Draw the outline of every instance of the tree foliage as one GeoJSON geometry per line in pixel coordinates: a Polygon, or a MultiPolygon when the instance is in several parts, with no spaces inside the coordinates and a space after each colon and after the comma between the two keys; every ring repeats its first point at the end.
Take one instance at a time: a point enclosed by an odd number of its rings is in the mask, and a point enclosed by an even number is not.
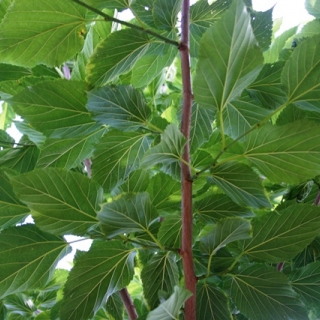
{"type": "Polygon", "coordinates": [[[320,207],[320,71],[320,0],[306,0],[306,8],[315,18],[300,30],[293,28],[276,37],[271,11],[255,12],[249,0],[199,0],[190,6],[190,44],[191,68],[186,71],[182,51],[188,49],[181,40],[180,15],[183,0],[40,0],[2,0],[0,5],[0,96],[3,101],[0,128],[0,319],[14,320],[183,319],[195,320],[193,315],[183,314],[184,305],[194,297],[198,320],[250,319],[255,320],[292,319],[312,319],[320,314],[320,207]],[[65,235],[79,236],[93,241],[89,251],[77,251],[71,271],[57,269],[57,263],[71,250],[65,235]],[[186,196],[181,185],[185,179],[182,166],[192,172],[187,183],[192,183],[192,220],[186,222],[182,200],[186,196]],[[191,74],[194,99],[187,125],[190,135],[183,131],[187,87],[184,74],[191,74]],[[21,118],[15,123],[22,135],[18,143],[6,132],[17,115],[21,118]],[[190,240],[194,271],[185,264],[185,245],[190,240]],[[195,292],[190,292],[185,286],[190,269],[196,281],[195,292]],[[118,13],[128,9],[132,15],[131,22],[119,20],[118,13]],[[185,239],[185,226],[192,228],[190,239],[185,239]],[[23,222],[31,214],[34,224],[23,222]]]}

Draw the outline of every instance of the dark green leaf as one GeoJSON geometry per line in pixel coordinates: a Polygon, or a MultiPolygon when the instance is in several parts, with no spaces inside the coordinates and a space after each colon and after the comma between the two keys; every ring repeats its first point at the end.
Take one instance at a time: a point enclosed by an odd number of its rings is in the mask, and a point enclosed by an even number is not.
{"type": "Polygon", "coordinates": [[[144,192],[145,193],[131,194],[126,194],[110,203],[104,204],[98,215],[98,218],[101,223],[101,227],[104,233],[109,237],[113,237],[118,234],[136,232],[145,232],[149,233],[149,227],[157,216],[157,213],[150,200],[148,193],[144,192]]]}
{"type": "Polygon", "coordinates": [[[150,139],[148,135],[132,132],[123,132],[112,130],[106,134],[100,141],[96,148],[93,159],[93,178],[103,186],[106,192],[111,192],[112,189],[127,179],[128,175],[139,167],[140,163],[142,157],[150,146],[150,139]]]}
{"type": "Polygon", "coordinates": [[[296,121],[296,122],[280,126],[274,126],[270,124],[266,124],[247,135],[243,143],[245,148],[244,157],[271,181],[280,183],[285,182],[293,184],[297,184],[313,178],[320,173],[320,137],[319,124],[307,121],[296,121]]]}
{"type": "Polygon", "coordinates": [[[149,44],[149,40],[145,33],[140,32],[133,29],[127,29],[112,33],[103,41],[99,45],[89,60],[87,67],[87,79],[90,84],[94,86],[100,86],[109,82],[115,79],[120,75],[127,72],[132,68],[139,58],[143,56],[149,44]]]}
{"type": "Polygon", "coordinates": [[[297,295],[290,286],[286,277],[281,273],[272,268],[261,265],[253,265],[244,269],[238,274],[232,276],[231,292],[231,296],[240,312],[244,314],[252,320],[268,320],[281,319],[304,320],[309,320],[307,313],[297,295]]]}
{"type": "Polygon", "coordinates": [[[56,0],[53,7],[51,0],[44,0],[35,2],[32,0],[26,0],[22,1],[13,1],[13,5],[9,9],[5,17],[2,21],[0,29],[0,54],[2,62],[10,63],[27,67],[32,67],[41,63],[52,66],[56,66],[61,64],[75,55],[81,48],[83,44],[83,35],[85,32],[85,21],[84,21],[86,9],[70,1],[60,0],[56,0]],[[27,27],[31,22],[32,28],[27,27]]]}
{"type": "Polygon", "coordinates": [[[169,124],[161,136],[161,142],[157,145],[146,152],[144,156],[142,161],[142,165],[147,168],[151,167],[157,164],[169,165],[175,162],[181,161],[182,157],[183,148],[186,143],[186,140],[182,133],[179,130],[175,124],[169,124]]]}
{"type": "Polygon", "coordinates": [[[61,320],[72,320],[87,319],[95,314],[106,301],[108,297],[128,285],[133,276],[134,270],[134,259],[135,253],[133,248],[125,246],[121,241],[110,241],[108,242],[94,242],[89,251],[90,252],[78,252],[75,259],[75,265],[71,271],[64,289],[64,297],[60,314],[61,320]]]}
{"type": "Polygon", "coordinates": [[[59,260],[69,252],[67,243],[59,237],[42,232],[33,225],[25,225],[18,227],[14,227],[1,231],[0,238],[0,296],[1,298],[14,293],[23,292],[29,289],[40,288],[45,285],[50,278],[59,260]]]}
{"type": "Polygon", "coordinates": [[[248,206],[256,208],[266,207],[270,207],[269,201],[262,186],[262,179],[249,167],[243,164],[231,161],[217,166],[212,171],[212,175],[208,179],[208,183],[218,185],[235,203],[241,206],[248,206]]]}
{"type": "Polygon", "coordinates": [[[243,245],[243,249],[246,254],[255,259],[277,263],[294,258],[299,253],[319,234],[320,222],[320,208],[315,207],[308,205],[291,206],[279,212],[269,213],[257,218],[252,221],[253,235],[252,240],[245,241],[243,245]]]}
{"type": "Polygon", "coordinates": [[[225,292],[224,292],[219,288],[213,284],[210,283],[210,281],[199,281],[197,284],[197,300],[196,304],[197,310],[197,317],[202,320],[231,320],[231,313],[229,305],[229,300],[225,292]]]}
{"type": "Polygon", "coordinates": [[[94,119],[100,124],[109,125],[117,129],[125,131],[133,131],[145,126],[147,123],[150,116],[151,112],[146,103],[142,94],[132,86],[106,86],[90,92],[89,91],[87,109],[94,115],[94,119]]]}
{"type": "Polygon", "coordinates": [[[179,278],[179,273],[176,256],[170,252],[159,252],[152,257],[144,267],[141,273],[141,278],[143,285],[144,295],[151,309],[153,309],[159,305],[159,291],[164,292],[170,295],[173,293],[174,287],[178,284],[179,278]]]}
{"type": "Polygon", "coordinates": [[[133,1],[131,4],[131,9],[133,13],[137,18],[137,19],[150,26],[154,28],[155,26],[153,15],[154,0],[141,0],[137,1],[133,1]]]}
{"type": "Polygon", "coordinates": [[[160,0],[155,0],[153,8],[153,15],[156,27],[159,29],[163,29],[170,30],[174,29],[176,26],[178,18],[178,13],[180,12],[181,8],[182,0],[168,0],[164,1],[160,0]]]}
{"type": "Polygon", "coordinates": [[[181,240],[182,224],[182,220],[180,215],[167,215],[161,223],[157,237],[157,238],[161,244],[167,247],[180,248],[181,240]]]}
{"type": "Polygon", "coordinates": [[[124,305],[120,295],[119,292],[117,292],[113,294],[108,298],[106,306],[107,313],[111,316],[113,320],[121,320],[123,319],[124,309],[124,305]]]}
{"type": "Polygon", "coordinates": [[[32,75],[31,71],[29,69],[12,65],[8,64],[0,64],[0,81],[15,80],[17,80],[23,77],[32,75]]]}
{"type": "Polygon", "coordinates": [[[215,23],[212,27],[208,29],[202,38],[200,46],[199,61],[197,66],[197,70],[194,82],[194,92],[196,101],[202,106],[210,108],[216,108],[222,111],[228,103],[238,97],[242,92],[255,78],[259,73],[263,59],[262,54],[255,40],[251,26],[251,18],[242,0],[232,2],[233,3],[220,20],[215,23]]]}
{"type": "Polygon", "coordinates": [[[44,169],[39,169],[24,175],[10,177],[15,192],[20,200],[24,202],[32,210],[32,214],[37,224],[42,230],[59,235],[67,234],[84,235],[89,227],[98,222],[96,215],[103,196],[103,190],[98,184],[86,177],[78,173],[65,171],[60,169],[48,168],[44,169]]]}

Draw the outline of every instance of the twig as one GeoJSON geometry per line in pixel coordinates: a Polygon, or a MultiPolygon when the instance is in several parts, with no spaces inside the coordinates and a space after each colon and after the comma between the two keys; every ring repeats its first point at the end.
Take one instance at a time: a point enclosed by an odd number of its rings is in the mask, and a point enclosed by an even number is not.
{"type": "Polygon", "coordinates": [[[124,289],[120,290],[120,295],[121,297],[128,314],[130,320],[134,320],[138,318],[138,315],[136,311],[135,307],[129,294],[127,288],[122,288],[124,289]]]}

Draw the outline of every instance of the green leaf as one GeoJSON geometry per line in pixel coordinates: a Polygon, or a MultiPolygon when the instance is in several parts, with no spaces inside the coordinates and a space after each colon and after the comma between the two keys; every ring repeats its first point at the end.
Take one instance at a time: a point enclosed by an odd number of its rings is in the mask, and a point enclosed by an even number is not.
{"type": "Polygon", "coordinates": [[[320,91],[320,75],[319,77],[320,69],[320,40],[317,36],[306,40],[299,44],[294,51],[284,67],[282,75],[282,81],[286,89],[289,103],[293,103],[304,110],[320,112],[320,105],[318,98],[320,91]]]}
{"type": "Polygon", "coordinates": [[[267,50],[271,44],[272,33],[273,25],[272,15],[274,7],[272,7],[272,8],[268,10],[263,12],[259,12],[255,11],[251,13],[251,19],[252,19],[251,23],[255,37],[259,44],[259,45],[263,51],[267,50]]]}
{"type": "Polygon", "coordinates": [[[245,268],[238,274],[232,276],[231,292],[231,296],[240,312],[244,314],[252,320],[268,320],[281,319],[304,320],[308,320],[307,312],[303,307],[297,295],[288,283],[288,281],[284,274],[277,271],[273,268],[262,265],[254,265],[245,268]]]}
{"type": "Polygon", "coordinates": [[[307,121],[296,121],[296,122],[280,126],[275,126],[270,124],[266,124],[247,135],[243,143],[245,148],[243,156],[264,175],[273,182],[278,183],[286,182],[292,184],[298,184],[314,177],[320,173],[320,139],[319,124],[307,121]]]}
{"type": "Polygon", "coordinates": [[[141,58],[145,53],[148,47],[150,41],[145,33],[140,32],[133,29],[127,29],[111,33],[108,37],[99,44],[94,53],[89,60],[87,67],[87,81],[93,86],[101,86],[117,78],[117,76],[130,71],[139,58],[141,58]]]}
{"type": "MultiPolygon", "coordinates": [[[[107,301],[106,308],[108,315],[112,317],[110,318],[113,320],[121,320],[123,319],[124,309],[124,305],[120,295],[119,292],[116,292],[109,297],[107,301]]],[[[106,319],[104,318],[100,319],[102,320],[106,319]]]]}
{"type": "Polygon", "coordinates": [[[318,0],[306,0],[305,3],[305,7],[308,12],[308,13],[312,15],[318,19],[320,19],[320,1],[318,0]]]}
{"type": "Polygon", "coordinates": [[[217,166],[212,171],[212,176],[208,177],[208,182],[211,184],[216,184],[230,197],[232,201],[241,206],[248,206],[256,208],[270,207],[269,201],[262,186],[262,180],[251,168],[243,164],[231,161],[217,166]]]}
{"type": "Polygon", "coordinates": [[[305,248],[319,234],[320,222],[320,208],[307,205],[293,205],[279,212],[266,214],[261,217],[252,220],[253,235],[251,240],[246,240],[243,244],[243,251],[252,258],[264,261],[270,261],[276,263],[289,260],[293,258],[305,248]]]}
{"type": "Polygon", "coordinates": [[[109,125],[119,130],[128,131],[134,131],[146,125],[151,114],[151,110],[147,106],[143,96],[140,92],[130,85],[124,85],[120,86],[106,86],[89,92],[88,97],[87,109],[94,115],[94,119],[100,124],[109,125]]]}
{"type": "Polygon", "coordinates": [[[16,127],[23,135],[27,136],[29,140],[33,142],[37,147],[40,147],[44,142],[46,138],[43,134],[38,131],[34,130],[31,126],[24,121],[20,122],[21,121],[15,121],[14,123],[16,127]]]}
{"type": "Polygon", "coordinates": [[[127,286],[132,278],[134,273],[134,260],[135,252],[133,248],[126,246],[120,241],[99,242],[95,241],[88,252],[77,252],[75,259],[75,265],[71,271],[64,289],[64,296],[61,308],[60,316],[61,320],[72,320],[87,319],[93,316],[107,300],[109,296],[127,286]]]}
{"type": "Polygon", "coordinates": [[[263,53],[265,63],[269,63],[271,64],[277,61],[278,61],[280,52],[281,52],[285,45],[286,41],[296,33],[298,27],[294,27],[290,29],[285,31],[273,41],[269,49],[263,53]]]}
{"type": "Polygon", "coordinates": [[[42,82],[27,88],[13,97],[10,101],[16,112],[29,122],[37,131],[50,133],[58,129],[63,132],[73,132],[74,135],[76,131],[84,132],[83,125],[92,125],[92,121],[90,118],[90,114],[85,107],[87,101],[86,94],[86,83],[78,81],[71,81],[60,79],[42,82]]]}
{"type": "Polygon", "coordinates": [[[231,217],[235,216],[244,217],[252,217],[252,212],[248,209],[242,207],[233,202],[229,197],[223,194],[213,194],[200,200],[195,202],[195,207],[194,211],[197,215],[198,218],[206,224],[211,224],[223,218],[231,217]]]}
{"type": "Polygon", "coordinates": [[[180,309],[183,305],[186,300],[192,295],[189,291],[183,288],[176,286],[175,286],[173,294],[168,299],[155,309],[150,312],[147,317],[146,320],[168,320],[177,319],[179,315],[180,311],[180,309]]]}
{"type": "Polygon", "coordinates": [[[10,177],[14,190],[20,200],[26,204],[32,210],[32,214],[37,224],[42,230],[59,235],[69,234],[80,235],[84,235],[89,227],[98,222],[96,215],[103,196],[103,190],[98,184],[81,174],[53,168],[48,168],[44,169],[39,169],[23,175],[10,177]]]}
{"type": "Polygon", "coordinates": [[[129,4],[130,0],[85,0],[84,2],[99,9],[116,9],[119,11],[121,11],[129,7],[129,4]]]}
{"type": "Polygon", "coordinates": [[[195,100],[202,106],[209,108],[216,108],[222,111],[228,103],[238,97],[242,92],[255,78],[259,73],[263,59],[262,54],[255,40],[251,26],[251,18],[242,0],[238,0],[233,2],[231,6],[225,13],[222,18],[206,31],[201,40],[199,58],[196,75],[194,81],[194,88],[195,100]]]}
{"type": "Polygon", "coordinates": [[[145,154],[142,160],[142,165],[147,168],[149,168],[157,164],[168,165],[178,161],[181,161],[182,157],[183,148],[186,143],[186,140],[182,133],[179,130],[175,124],[169,124],[161,136],[161,142],[157,145],[148,150],[145,154]]]}
{"type": "Polygon", "coordinates": [[[313,305],[318,306],[320,301],[320,262],[315,262],[295,271],[289,275],[290,283],[295,291],[301,296],[304,302],[308,305],[313,305]]]}
{"type": "Polygon", "coordinates": [[[0,54],[2,62],[31,67],[41,63],[51,66],[56,66],[61,64],[75,55],[81,48],[83,44],[83,35],[85,32],[85,17],[86,9],[70,1],[60,0],[55,0],[55,4],[53,7],[51,1],[47,0],[37,1],[36,4],[33,0],[13,1],[13,2],[2,22],[0,28],[0,54]],[[32,22],[32,28],[25,27],[32,22]]]}
{"type": "Polygon", "coordinates": [[[30,289],[40,288],[45,285],[50,278],[59,260],[69,252],[67,243],[59,237],[42,232],[33,225],[28,224],[18,227],[14,227],[7,229],[1,231],[0,238],[0,299],[14,293],[23,292],[30,289]]]}
{"type": "Polygon", "coordinates": [[[229,305],[229,300],[227,294],[218,287],[208,281],[198,281],[197,286],[196,306],[197,310],[197,317],[202,320],[231,320],[231,313],[229,305]]]}
{"type": "Polygon", "coordinates": [[[173,214],[175,215],[167,215],[161,223],[157,236],[157,238],[162,245],[166,247],[176,248],[180,248],[181,242],[182,224],[182,220],[180,215],[173,214]]]}
{"type": "Polygon", "coordinates": [[[299,40],[303,40],[306,38],[315,36],[319,35],[320,31],[320,21],[319,19],[315,19],[315,20],[310,21],[303,26],[300,32],[296,35],[296,39],[299,40]]]}
{"type": "Polygon", "coordinates": [[[133,194],[126,194],[114,201],[103,205],[98,215],[98,218],[101,223],[101,227],[104,233],[109,237],[114,237],[114,236],[122,233],[141,232],[148,232],[150,226],[158,216],[155,209],[153,207],[149,197],[148,193],[144,192],[143,193],[133,194]]]}
{"type": "Polygon", "coordinates": [[[133,14],[137,17],[137,21],[138,20],[153,28],[155,28],[155,26],[153,14],[154,0],[141,0],[137,1],[133,1],[130,6],[130,10],[131,9],[133,14]]]}
{"type": "Polygon", "coordinates": [[[0,229],[9,228],[7,227],[13,226],[24,221],[24,220],[30,212],[28,208],[23,203],[19,201],[14,193],[10,182],[7,176],[3,170],[0,170],[0,182],[1,180],[0,189],[0,229]]]}
{"type": "Polygon", "coordinates": [[[113,130],[105,134],[98,144],[94,153],[92,171],[93,175],[93,179],[100,183],[104,188],[106,192],[111,192],[112,189],[127,179],[128,175],[133,171],[139,168],[141,159],[145,152],[150,146],[150,139],[148,135],[132,132],[122,132],[113,130]]]}
{"type": "Polygon", "coordinates": [[[248,91],[252,97],[259,101],[263,106],[269,109],[273,109],[285,103],[286,99],[286,95],[281,81],[281,74],[283,69],[284,63],[283,61],[279,61],[271,64],[265,64],[258,76],[253,83],[249,86],[248,91]]]}
{"type": "Polygon", "coordinates": [[[178,18],[178,14],[181,10],[182,0],[168,0],[164,1],[160,0],[155,0],[153,8],[153,15],[156,27],[159,29],[171,30],[175,28],[177,23],[178,18]]]}
{"type": "Polygon", "coordinates": [[[23,77],[32,75],[32,73],[29,69],[21,67],[8,64],[0,64],[0,72],[1,70],[0,77],[0,81],[17,80],[23,77]]]}
{"type": "Polygon", "coordinates": [[[0,21],[2,20],[6,12],[11,4],[12,0],[2,0],[0,3],[0,21]]]}
{"type": "Polygon", "coordinates": [[[165,293],[170,295],[174,292],[174,287],[178,284],[179,280],[179,269],[178,269],[176,256],[171,252],[159,252],[150,259],[144,267],[141,273],[141,278],[143,286],[144,296],[147,301],[150,308],[153,309],[159,305],[159,293],[165,293]]]}
{"type": "Polygon", "coordinates": [[[250,222],[244,219],[236,217],[227,218],[220,220],[215,224],[210,232],[204,237],[200,239],[200,250],[205,253],[211,256],[215,255],[217,251],[224,247],[229,243],[240,240],[248,239],[251,238],[251,227],[250,222]]]}
{"type": "Polygon", "coordinates": [[[63,168],[67,170],[74,168],[80,165],[82,161],[86,159],[91,157],[93,153],[93,145],[98,142],[102,135],[105,129],[101,129],[98,131],[94,132],[87,136],[65,139],[47,139],[43,145],[40,149],[40,154],[36,166],[37,168],[56,167],[63,168]]]}

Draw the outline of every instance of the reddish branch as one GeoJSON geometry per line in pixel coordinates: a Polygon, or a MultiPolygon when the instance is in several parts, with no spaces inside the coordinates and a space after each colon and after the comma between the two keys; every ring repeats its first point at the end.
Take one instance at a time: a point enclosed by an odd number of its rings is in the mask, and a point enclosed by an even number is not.
{"type": "Polygon", "coordinates": [[[121,297],[128,314],[130,320],[134,320],[138,318],[138,315],[136,311],[135,307],[129,294],[127,290],[127,288],[122,288],[124,289],[120,290],[120,295],[121,297]]]}
{"type": "Polygon", "coordinates": [[[182,78],[183,90],[183,106],[181,127],[181,131],[187,140],[184,150],[183,157],[184,162],[181,163],[182,195],[182,236],[181,253],[185,279],[186,288],[191,291],[193,295],[186,301],[185,308],[185,320],[196,320],[196,283],[197,281],[194,270],[192,250],[192,221],[193,217],[192,212],[192,177],[190,167],[186,164],[190,164],[190,144],[189,144],[191,120],[192,104],[192,97],[190,64],[189,53],[189,24],[190,0],[184,0],[182,6],[181,33],[181,43],[179,47],[181,59],[182,78]]]}

